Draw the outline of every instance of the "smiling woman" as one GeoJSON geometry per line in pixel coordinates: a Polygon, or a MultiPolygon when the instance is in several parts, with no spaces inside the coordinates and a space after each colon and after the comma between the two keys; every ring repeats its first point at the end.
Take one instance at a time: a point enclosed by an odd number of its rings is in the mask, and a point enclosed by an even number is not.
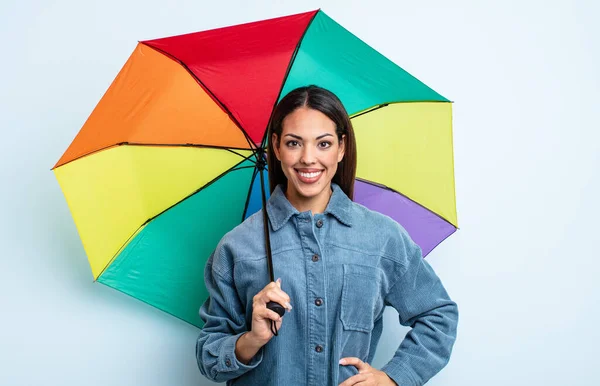
{"type": "Polygon", "coordinates": [[[197,342],[196,356],[201,372],[214,381],[245,385],[421,385],[447,364],[455,340],[458,317],[457,306],[449,297],[437,275],[423,258],[421,249],[396,221],[352,201],[356,169],[356,148],[353,128],[347,113],[337,96],[322,87],[308,86],[293,90],[276,105],[269,127],[268,160],[271,196],[265,208],[225,235],[208,261],[205,270],[205,282],[210,296],[199,311],[205,323],[197,342]],[[389,305],[399,312],[401,324],[413,327],[401,343],[393,358],[380,371],[370,366],[382,332],[384,307],[389,305]],[[263,287],[263,278],[267,277],[267,254],[263,240],[269,233],[273,264],[280,278],[263,287]],[[268,308],[271,302],[280,303],[287,311],[281,315],[268,308]]]}
{"type": "Polygon", "coordinates": [[[295,88],[280,101],[273,115],[270,126],[271,139],[268,154],[270,187],[273,192],[278,184],[286,188],[286,197],[301,211],[313,209],[318,213],[324,210],[331,194],[331,182],[338,184],[347,196],[352,200],[356,167],[356,146],[354,132],[350,119],[342,103],[336,95],[325,89],[314,86],[295,88]]]}

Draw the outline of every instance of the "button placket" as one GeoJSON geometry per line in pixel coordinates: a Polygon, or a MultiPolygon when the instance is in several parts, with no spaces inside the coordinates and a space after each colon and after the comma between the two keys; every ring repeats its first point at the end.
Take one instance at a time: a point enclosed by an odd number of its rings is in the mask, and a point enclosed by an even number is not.
{"type": "Polygon", "coordinates": [[[319,215],[315,216],[308,215],[308,222],[303,222],[305,214],[301,213],[297,223],[298,230],[301,236],[302,248],[305,253],[307,296],[308,315],[307,326],[307,339],[306,343],[311,353],[307,359],[309,368],[316,370],[307,372],[306,386],[317,386],[322,385],[323,378],[330,370],[330,364],[327,357],[324,342],[327,335],[326,308],[313,305],[317,298],[324,296],[326,289],[325,285],[326,267],[322,249],[319,240],[325,227],[319,215]]]}

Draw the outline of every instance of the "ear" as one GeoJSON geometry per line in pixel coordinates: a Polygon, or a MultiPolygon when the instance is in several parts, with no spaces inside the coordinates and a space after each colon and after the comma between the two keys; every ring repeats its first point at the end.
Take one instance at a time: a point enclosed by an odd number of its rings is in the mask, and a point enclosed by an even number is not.
{"type": "Polygon", "coordinates": [[[279,140],[277,134],[273,133],[271,138],[272,146],[273,149],[276,157],[279,161],[281,161],[280,156],[279,146],[280,146],[279,140]]]}
{"type": "Polygon", "coordinates": [[[342,135],[342,139],[339,141],[338,156],[338,163],[341,162],[345,154],[345,143],[346,135],[342,135]]]}

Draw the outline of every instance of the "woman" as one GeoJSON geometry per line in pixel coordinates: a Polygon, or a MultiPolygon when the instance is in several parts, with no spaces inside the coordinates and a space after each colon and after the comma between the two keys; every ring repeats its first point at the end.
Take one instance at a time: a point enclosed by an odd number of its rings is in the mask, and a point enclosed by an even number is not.
{"type": "Polygon", "coordinates": [[[422,385],[447,364],[455,340],[458,315],[456,304],[450,299],[436,274],[422,257],[421,250],[402,227],[390,218],[352,202],[356,163],[356,147],[352,124],[340,100],[331,92],[315,86],[294,89],[280,101],[274,112],[269,129],[268,166],[272,194],[267,204],[274,271],[279,279],[264,286],[268,279],[262,213],[255,214],[224,236],[206,265],[205,280],[210,296],[199,312],[205,323],[197,343],[197,359],[202,374],[215,381],[243,385],[422,385]],[[389,363],[380,370],[370,367],[382,330],[382,313],[387,304],[398,310],[401,325],[412,327],[389,363]],[[288,309],[283,317],[265,307],[270,300],[276,302],[288,309]],[[273,335],[271,323],[275,323],[278,336],[273,335]]]}

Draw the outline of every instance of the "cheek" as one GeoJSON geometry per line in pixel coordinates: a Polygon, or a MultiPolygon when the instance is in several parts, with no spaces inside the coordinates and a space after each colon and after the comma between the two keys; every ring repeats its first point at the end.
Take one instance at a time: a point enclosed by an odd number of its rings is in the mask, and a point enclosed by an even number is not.
{"type": "Polygon", "coordinates": [[[288,169],[293,167],[296,163],[294,158],[292,154],[289,154],[289,152],[284,152],[280,153],[280,160],[282,168],[285,174],[287,175],[288,171],[288,169]]]}
{"type": "Polygon", "coordinates": [[[329,167],[329,174],[332,176],[334,176],[337,171],[337,159],[336,162],[329,167]]]}
{"type": "Polygon", "coordinates": [[[295,164],[297,160],[296,152],[287,149],[280,152],[280,157],[282,164],[286,164],[287,166],[291,166],[295,164]]]}
{"type": "Polygon", "coordinates": [[[332,153],[328,159],[327,163],[329,167],[333,169],[337,169],[337,167],[339,160],[339,153],[337,152],[332,152],[332,153]]]}

